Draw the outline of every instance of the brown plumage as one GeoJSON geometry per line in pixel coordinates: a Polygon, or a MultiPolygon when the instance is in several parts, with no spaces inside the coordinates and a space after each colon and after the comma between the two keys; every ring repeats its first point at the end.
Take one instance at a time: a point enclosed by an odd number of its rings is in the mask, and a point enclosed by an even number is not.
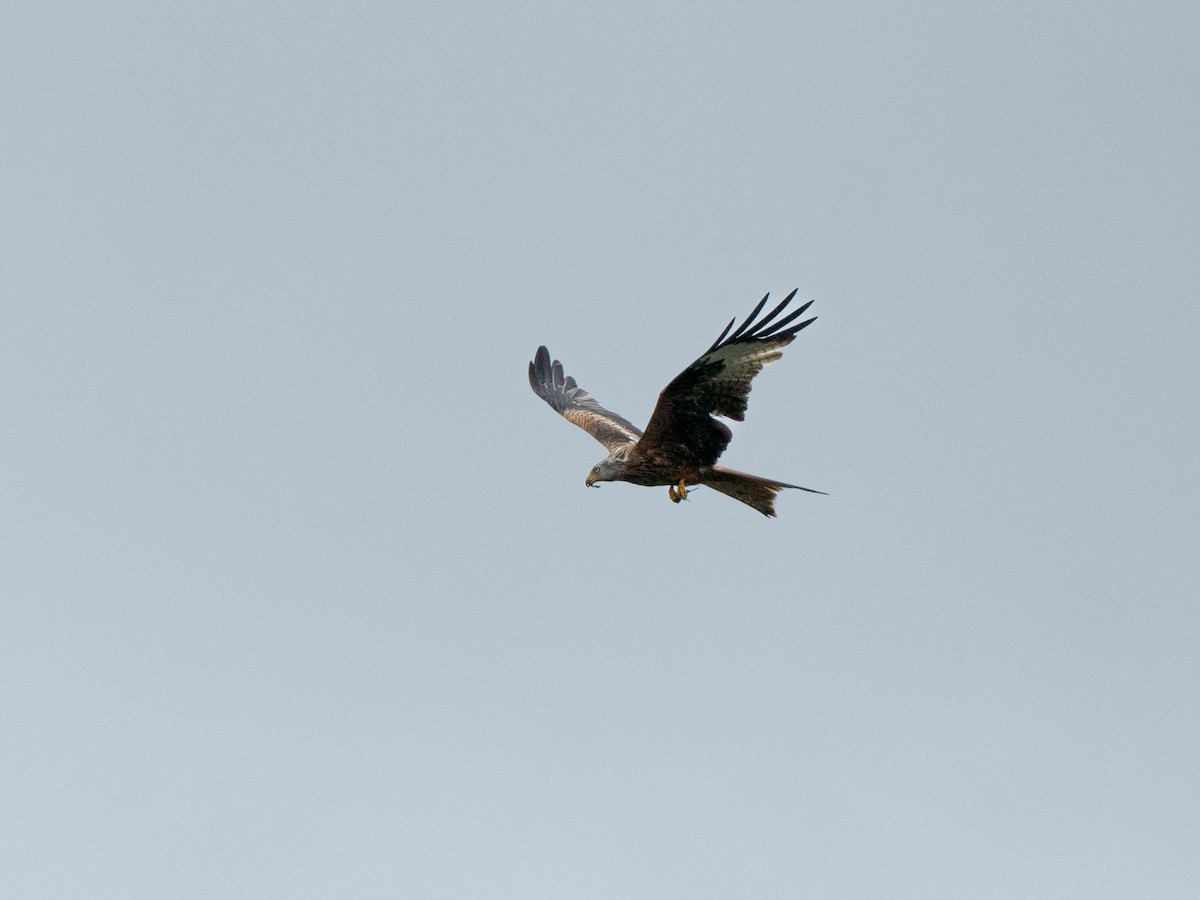
{"type": "Polygon", "coordinates": [[[624,481],[646,486],[669,486],[669,497],[676,502],[687,497],[687,486],[706,485],[751,506],[767,516],[774,516],[774,496],[784,487],[819,493],[824,492],[766,479],[715,465],[733,436],[729,428],[713,416],[744,420],[752,378],[767,364],[781,358],[783,348],[816,317],[791,325],[812,304],[811,300],[774,323],[798,292],[794,291],[762,319],[755,321],[768,299],[764,297],[735,332],[733,319],[710,348],[663,389],[644,433],[623,418],[606,409],[564,373],[560,361],[552,361],[546,346],[539,347],[528,369],[531,388],[565,418],[587,431],[607,448],[610,455],[594,467],[585,480],[588,487],[602,481],[624,481]]]}

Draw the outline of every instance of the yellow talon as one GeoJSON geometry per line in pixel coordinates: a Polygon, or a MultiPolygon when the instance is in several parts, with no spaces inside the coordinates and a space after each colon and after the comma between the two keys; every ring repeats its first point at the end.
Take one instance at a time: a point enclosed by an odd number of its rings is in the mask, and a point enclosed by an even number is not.
{"type": "Polygon", "coordinates": [[[686,486],[686,482],[685,478],[680,478],[678,485],[668,485],[668,493],[669,497],[673,503],[678,503],[687,499],[688,493],[686,486]]]}

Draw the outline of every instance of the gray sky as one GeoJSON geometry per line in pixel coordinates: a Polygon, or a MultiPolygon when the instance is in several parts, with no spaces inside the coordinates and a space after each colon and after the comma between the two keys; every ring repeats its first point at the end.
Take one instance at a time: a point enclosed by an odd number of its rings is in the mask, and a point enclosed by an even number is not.
{"type": "Polygon", "coordinates": [[[948,4],[731,6],[348,4],[129,4],[119,11],[33,4],[0,13],[0,73],[3,77],[0,535],[0,866],[16,897],[1192,897],[1200,877],[1200,650],[1197,422],[1200,255],[1200,16],[1194,4],[948,4]],[[797,288],[820,317],[759,380],[723,463],[831,493],[781,495],[775,521],[705,489],[675,507],[662,489],[582,485],[604,449],[552,413],[527,387],[525,364],[541,342],[604,404],[642,425],[661,387],[763,294],[797,288]]]}

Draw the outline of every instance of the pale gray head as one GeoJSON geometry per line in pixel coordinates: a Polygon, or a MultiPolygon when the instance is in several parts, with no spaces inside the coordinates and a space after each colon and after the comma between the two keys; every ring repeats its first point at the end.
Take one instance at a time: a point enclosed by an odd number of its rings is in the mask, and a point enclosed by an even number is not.
{"type": "Polygon", "coordinates": [[[610,456],[594,466],[585,479],[586,486],[593,487],[599,482],[608,482],[621,480],[625,470],[625,460],[614,455],[610,456]]]}

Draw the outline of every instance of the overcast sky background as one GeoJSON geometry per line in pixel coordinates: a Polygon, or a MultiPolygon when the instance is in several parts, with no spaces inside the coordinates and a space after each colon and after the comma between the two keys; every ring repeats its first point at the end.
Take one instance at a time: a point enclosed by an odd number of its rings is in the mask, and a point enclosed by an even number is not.
{"type": "Polygon", "coordinates": [[[1197,477],[1200,303],[1200,15],[1194,2],[704,6],[635,4],[7,5],[1,14],[0,299],[0,870],[11,897],[1192,897],[1200,880],[1200,490],[1197,477]],[[724,463],[831,493],[781,495],[774,521],[708,490],[675,507],[664,490],[582,483],[603,449],[532,395],[525,365],[540,342],[602,403],[643,425],[660,388],[765,293],[798,289],[820,317],[758,381],[724,463]]]}

